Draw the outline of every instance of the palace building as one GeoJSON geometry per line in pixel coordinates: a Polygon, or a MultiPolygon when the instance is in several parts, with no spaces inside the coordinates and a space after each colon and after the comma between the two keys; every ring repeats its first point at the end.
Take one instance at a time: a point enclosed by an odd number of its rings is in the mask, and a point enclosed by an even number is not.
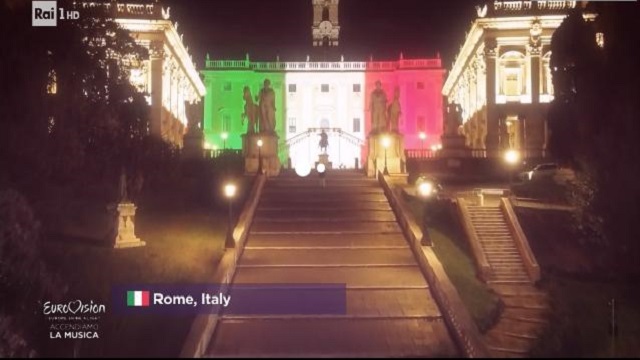
{"type": "Polygon", "coordinates": [[[505,149],[519,150],[525,157],[541,157],[546,155],[548,134],[546,118],[549,105],[554,96],[550,65],[550,46],[552,34],[559,26],[570,10],[580,5],[575,1],[494,1],[476,7],[477,17],[473,23],[446,79],[442,92],[449,102],[459,104],[462,110],[463,125],[458,131],[465,136],[467,146],[478,150],[490,157],[500,156],[505,149]]]}
{"type": "Polygon", "coordinates": [[[339,54],[340,27],[338,22],[339,0],[312,0],[314,18],[311,27],[312,42],[310,48],[335,54],[336,61],[316,61],[308,57],[306,61],[289,61],[253,62],[247,54],[245,59],[231,60],[207,58],[203,73],[206,92],[204,107],[204,125],[205,147],[212,149],[242,149],[242,137],[247,131],[247,124],[241,121],[244,110],[243,88],[248,85],[254,100],[258,95],[265,79],[269,79],[276,94],[276,132],[279,138],[279,159],[285,165],[289,159],[294,166],[300,161],[314,162],[318,159],[320,134],[324,130],[329,140],[328,155],[334,167],[353,168],[363,166],[367,152],[366,140],[371,128],[370,95],[379,80],[390,104],[397,88],[402,112],[399,122],[400,133],[404,134],[405,148],[416,148],[438,144],[442,133],[442,97],[440,93],[445,75],[440,58],[422,59],[405,59],[401,54],[397,60],[383,61],[345,61],[339,54]]]}
{"type": "Polygon", "coordinates": [[[142,92],[148,94],[147,100],[150,105],[150,133],[178,147],[182,147],[188,123],[185,108],[185,102],[192,103],[200,102],[205,93],[205,87],[197,71],[191,56],[182,41],[182,35],[178,33],[178,23],[173,23],[170,19],[169,9],[162,8],[157,2],[146,4],[108,2],[108,3],[83,3],[79,4],[84,7],[105,6],[119,25],[130,32],[135,41],[149,50],[149,57],[138,67],[131,70],[131,82],[142,92]]]}

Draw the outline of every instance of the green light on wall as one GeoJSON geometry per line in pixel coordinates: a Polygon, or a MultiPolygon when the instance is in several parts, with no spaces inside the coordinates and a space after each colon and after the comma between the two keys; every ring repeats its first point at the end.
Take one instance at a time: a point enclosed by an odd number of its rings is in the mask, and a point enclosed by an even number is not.
{"type": "Polygon", "coordinates": [[[242,124],[242,116],[244,109],[243,90],[245,86],[249,87],[256,103],[257,97],[265,79],[269,79],[276,94],[276,132],[280,139],[279,156],[281,161],[286,161],[288,155],[284,140],[286,139],[285,126],[285,73],[273,73],[255,72],[251,70],[233,70],[217,69],[202,71],[207,92],[205,97],[204,112],[204,129],[205,143],[211,148],[224,149],[242,149],[242,136],[247,130],[247,123],[242,124]]]}

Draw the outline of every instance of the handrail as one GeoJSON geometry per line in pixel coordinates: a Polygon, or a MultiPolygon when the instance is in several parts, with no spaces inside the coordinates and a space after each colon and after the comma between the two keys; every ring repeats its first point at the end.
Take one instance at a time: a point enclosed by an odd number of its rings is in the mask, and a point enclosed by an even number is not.
{"type": "Polygon", "coordinates": [[[307,130],[298,134],[291,138],[286,140],[286,144],[290,146],[298,143],[305,138],[310,137],[314,133],[319,133],[323,131],[330,133],[338,133],[338,136],[348,141],[356,146],[362,146],[366,143],[361,139],[349,133],[345,132],[340,128],[308,128],[307,130]]]}
{"type": "Polygon", "coordinates": [[[520,225],[516,215],[510,202],[509,198],[504,197],[501,198],[500,207],[503,212],[510,232],[522,259],[530,279],[534,283],[540,280],[541,274],[540,268],[535,256],[530,247],[526,236],[520,225]]]}
{"type": "MultiPolygon", "coordinates": [[[[251,224],[266,181],[266,177],[263,173],[256,176],[251,190],[233,232],[234,247],[226,249],[219,263],[213,278],[213,283],[217,283],[221,284],[221,291],[226,293],[235,274],[238,260],[242,254],[251,224]]],[[[181,358],[192,358],[204,356],[217,326],[222,307],[219,307],[218,312],[197,315],[192,324],[190,330],[184,343],[180,355],[181,358]]]]}
{"type": "Polygon", "coordinates": [[[471,221],[471,217],[466,205],[466,201],[459,196],[456,200],[459,215],[461,218],[462,224],[471,247],[480,276],[485,282],[491,280],[492,272],[491,267],[481,245],[474,226],[471,221]]]}

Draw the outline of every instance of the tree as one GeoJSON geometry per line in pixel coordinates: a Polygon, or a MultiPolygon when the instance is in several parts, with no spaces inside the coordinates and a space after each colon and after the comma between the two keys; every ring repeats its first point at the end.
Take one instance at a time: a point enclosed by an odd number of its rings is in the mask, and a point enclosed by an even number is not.
{"type": "Polygon", "coordinates": [[[640,113],[638,87],[638,54],[633,45],[638,41],[635,29],[635,14],[631,9],[634,5],[615,3],[595,3],[585,11],[598,13],[596,21],[586,21],[579,9],[569,15],[553,35],[551,64],[556,96],[549,111],[550,145],[552,153],[562,161],[572,164],[578,170],[577,180],[573,188],[573,203],[577,206],[576,225],[584,231],[586,239],[609,245],[620,258],[630,260],[640,255],[640,230],[636,225],[640,212],[640,187],[636,184],[640,173],[640,145],[638,138],[640,127],[638,120],[640,113]],[[602,47],[598,45],[596,38],[605,39],[602,47]]]}

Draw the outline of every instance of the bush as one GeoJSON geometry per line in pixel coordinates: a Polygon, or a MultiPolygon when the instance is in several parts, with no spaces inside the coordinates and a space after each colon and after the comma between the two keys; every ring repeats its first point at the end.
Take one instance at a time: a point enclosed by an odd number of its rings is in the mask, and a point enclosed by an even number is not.
{"type": "Polygon", "coordinates": [[[62,295],[66,290],[61,287],[59,281],[47,271],[40,258],[38,248],[40,226],[26,200],[17,192],[13,190],[0,191],[0,357],[28,356],[33,354],[34,350],[37,346],[38,332],[46,331],[46,327],[38,323],[40,318],[34,315],[35,309],[41,309],[43,299],[54,300],[62,295]]]}

